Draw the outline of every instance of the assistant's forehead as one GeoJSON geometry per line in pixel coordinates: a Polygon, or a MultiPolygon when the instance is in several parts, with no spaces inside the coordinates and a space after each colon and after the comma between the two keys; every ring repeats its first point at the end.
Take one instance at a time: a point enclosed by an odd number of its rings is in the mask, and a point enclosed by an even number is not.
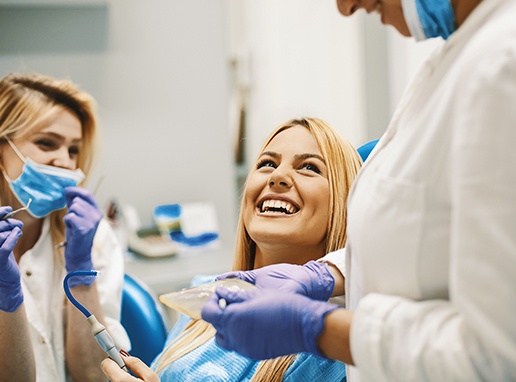
{"type": "Polygon", "coordinates": [[[53,115],[53,116],[34,128],[31,135],[46,135],[50,137],[63,138],[69,141],[78,141],[82,139],[83,135],[83,131],[81,123],[78,117],[72,112],[66,109],[62,109],[53,115]]]}

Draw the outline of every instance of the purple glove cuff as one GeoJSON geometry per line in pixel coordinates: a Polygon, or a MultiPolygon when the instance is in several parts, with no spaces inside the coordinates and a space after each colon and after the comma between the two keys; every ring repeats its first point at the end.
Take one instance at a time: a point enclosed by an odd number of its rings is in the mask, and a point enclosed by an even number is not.
{"type": "MultiPolygon", "coordinates": [[[[75,277],[71,277],[68,282],[69,287],[72,288],[80,285],[91,286],[95,280],[95,276],[77,276],[75,277]]],[[[90,270],[92,269],[87,269],[90,270]]]]}
{"type": "MultiPolygon", "coordinates": [[[[68,282],[69,287],[72,288],[80,285],[91,286],[95,280],[95,276],[83,275],[79,275],[70,278],[68,282]]],[[[80,264],[74,264],[71,267],[67,262],[66,269],[68,273],[79,270],[84,270],[89,271],[94,269],[90,258],[80,264]]]]}
{"type": "Polygon", "coordinates": [[[325,325],[325,319],[326,315],[340,307],[340,306],[333,304],[320,301],[314,301],[306,305],[307,313],[303,315],[302,324],[304,329],[303,336],[304,344],[306,351],[323,358],[328,358],[320,352],[317,341],[323,330],[325,325]]]}
{"type": "Polygon", "coordinates": [[[323,301],[327,301],[331,296],[333,292],[335,283],[334,277],[331,274],[327,263],[312,261],[310,261],[303,266],[310,271],[316,275],[311,278],[312,283],[311,287],[311,291],[308,296],[313,299],[323,301]]]}
{"type": "Polygon", "coordinates": [[[89,270],[87,271],[94,269],[92,263],[91,258],[87,258],[83,261],[79,263],[70,264],[70,262],[66,262],[66,271],[69,273],[73,271],[84,270],[89,270]]]}
{"type": "Polygon", "coordinates": [[[22,289],[20,284],[14,286],[11,284],[7,284],[1,281],[0,282],[0,310],[7,312],[12,312],[16,311],[23,302],[24,299],[22,289]]]}

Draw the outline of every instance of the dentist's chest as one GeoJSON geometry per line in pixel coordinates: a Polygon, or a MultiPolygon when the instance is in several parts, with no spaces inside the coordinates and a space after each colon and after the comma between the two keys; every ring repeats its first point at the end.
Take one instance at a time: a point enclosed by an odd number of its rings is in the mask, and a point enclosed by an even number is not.
{"type": "Polygon", "coordinates": [[[451,130],[444,127],[442,121],[448,118],[446,110],[442,110],[440,115],[432,114],[430,107],[425,110],[420,108],[418,113],[402,115],[381,140],[377,149],[364,165],[348,199],[348,252],[347,267],[351,282],[350,289],[356,290],[358,297],[370,292],[395,294],[415,299],[438,298],[447,298],[451,203],[450,187],[451,167],[451,130]]]}

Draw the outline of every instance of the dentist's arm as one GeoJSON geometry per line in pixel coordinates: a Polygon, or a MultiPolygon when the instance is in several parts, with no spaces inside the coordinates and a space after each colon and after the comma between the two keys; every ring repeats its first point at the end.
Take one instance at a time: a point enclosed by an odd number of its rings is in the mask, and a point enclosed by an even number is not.
{"type": "MultiPolygon", "coordinates": [[[[34,381],[36,377],[35,364],[27,319],[23,303],[23,297],[19,269],[13,254],[13,250],[21,234],[22,223],[15,219],[0,220],[0,381],[34,381]]],[[[0,218],[11,211],[12,207],[0,207],[0,218]]]]}
{"type": "Polygon", "coordinates": [[[342,308],[331,312],[325,317],[323,330],[317,340],[318,347],[323,355],[327,358],[340,361],[350,365],[354,365],[354,363],[350,347],[350,329],[353,316],[353,313],[342,308]]]}
{"type": "MultiPolygon", "coordinates": [[[[65,233],[66,243],[64,258],[67,272],[82,270],[93,270],[91,255],[93,242],[102,214],[91,193],[84,189],[77,187],[70,187],[65,189],[68,211],[64,218],[66,229],[65,233]]],[[[67,367],[75,382],[93,380],[97,381],[106,380],[99,366],[106,355],[92,335],[89,325],[84,316],[72,303],[67,301],[67,319],[65,353],[67,367]]],[[[90,311],[101,323],[105,325],[104,314],[102,310],[94,277],[88,276],[71,277],[69,284],[74,297],[90,311]]]]}
{"type": "Polygon", "coordinates": [[[36,381],[36,372],[35,363],[29,331],[24,305],[22,304],[13,312],[6,312],[0,309],[0,380],[13,382],[18,381],[22,382],[27,381],[36,381]]]}

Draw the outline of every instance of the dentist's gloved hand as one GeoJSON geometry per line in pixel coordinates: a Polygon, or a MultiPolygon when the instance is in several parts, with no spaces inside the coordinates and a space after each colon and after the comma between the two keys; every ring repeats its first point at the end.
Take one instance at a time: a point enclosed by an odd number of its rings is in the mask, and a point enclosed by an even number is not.
{"type": "MultiPolygon", "coordinates": [[[[92,270],[93,266],[91,258],[91,253],[94,237],[103,214],[97,205],[92,194],[88,190],[77,187],[66,187],[64,191],[68,207],[68,211],[64,218],[66,229],[65,233],[66,245],[64,254],[66,270],[70,272],[78,270],[92,270]]],[[[69,286],[72,287],[79,285],[91,285],[94,281],[95,277],[85,276],[70,277],[69,286]]]]}
{"type": "Polygon", "coordinates": [[[335,281],[328,268],[328,264],[314,261],[310,261],[303,266],[290,264],[276,264],[249,271],[237,271],[225,273],[216,278],[217,280],[229,278],[238,278],[256,285],[261,288],[273,289],[300,294],[317,300],[326,301],[331,297],[334,289],[335,281]]]}
{"type": "MultiPolygon", "coordinates": [[[[14,257],[13,250],[19,238],[22,234],[21,228],[23,224],[22,222],[13,218],[0,221],[0,310],[8,312],[12,312],[16,311],[23,301],[23,296],[20,277],[19,268],[14,257]]],[[[6,207],[0,207],[0,218],[13,210],[8,206],[6,207]]]]}
{"type": "Polygon", "coordinates": [[[225,288],[219,287],[210,297],[203,307],[201,314],[203,319],[213,325],[217,331],[216,336],[216,343],[225,349],[234,350],[243,355],[253,359],[269,359],[284,355],[302,352],[309,352],[322,357],[325,356],[318,350],[317,340],[323,329],[325,316],[340,306],[324,302],[313,300],[299,294],[282,292],[270,289],[258,289],[250,291],[231,291],[225,288]],[[219,306],[219,299],[224,299],[227,304],[226,308],[219,306]]]}

